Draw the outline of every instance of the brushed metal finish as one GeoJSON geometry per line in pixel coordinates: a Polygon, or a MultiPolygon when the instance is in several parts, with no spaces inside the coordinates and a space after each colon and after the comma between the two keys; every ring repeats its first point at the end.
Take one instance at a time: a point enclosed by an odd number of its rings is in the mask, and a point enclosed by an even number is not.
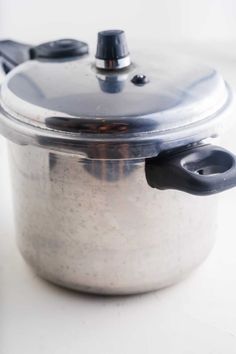
{"type": "Polygon", "coordinates": [[[63,155],[33,146],[22,146],[9,142],[9,146],[16,224],[17,241],[24,258],[40,276],[65,287],[88,292],[104,294],[128,294],[149,291],[167,286],[183,278],[204,260],[213,245],[216,226],[217,200],[218,196],[198,197],[177,191],[159,191],[148,186],[145,176],[143,160],[122,160],[110,161],[82,159],[75,155],[63,155]]]}

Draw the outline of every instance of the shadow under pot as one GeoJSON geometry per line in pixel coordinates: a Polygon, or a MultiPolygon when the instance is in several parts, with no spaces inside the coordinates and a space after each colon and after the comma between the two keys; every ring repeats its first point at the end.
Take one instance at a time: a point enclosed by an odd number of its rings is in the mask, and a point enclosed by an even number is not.
{"type": "Polygon", "coordinates": [[[184,278],[206,258],[214,244],[217,224],[217,208],[219,193],[236,186],[235,155],[223,148],[205,143],[206,139],[216,137],[222,133],[222,127],[230,126],[232,115],[229,110],[234,104],[232,90],[217,71],[184,56],[175,56],[171,53],[150,51],[129,52],[124,32],[120,30],[101,31],[98,35],[98,47],[95,58],[88,54],[88,44],[72,39],[62,39],[34,46],[10,41],[0,41],[0,65],[2,82],[0,100],[0,131],[8,140],[17,239],[17,243],[24,258],[38,275],[56,284],[80,291],[111,295],[133,294],[159,289],[175,283],[184,278]]]}

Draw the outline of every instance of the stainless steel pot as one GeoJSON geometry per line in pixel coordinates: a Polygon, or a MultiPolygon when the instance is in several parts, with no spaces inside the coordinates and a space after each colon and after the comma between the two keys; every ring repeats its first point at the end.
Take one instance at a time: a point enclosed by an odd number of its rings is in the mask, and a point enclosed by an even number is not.
{"type": "Polygon", "coordinates": [[[217,193],[236,186],[235,156],[226,150],[209,144],[206,139],[216,137],[230,120],[228,109],[232,104],[232,93],[228,86],[216,71],[181,57],[177,58],[164,54],[146,55],[130,58],[123,31],[106,31],[99,34],[96,61],[87,54],[87,44],[71,40],[65,40],[47,43],[34,47],[6,41],[0,43],[2,55],[2,68],[8,72],[1,88],[1,105],[0,130],[8,139],[18,244],[24,258],[40,276],[60,285],[83,291],[106,294],[127,294],[148,291],[167,286],[181,279],[203,261],[213,246],[217,221],[217,193]]]}

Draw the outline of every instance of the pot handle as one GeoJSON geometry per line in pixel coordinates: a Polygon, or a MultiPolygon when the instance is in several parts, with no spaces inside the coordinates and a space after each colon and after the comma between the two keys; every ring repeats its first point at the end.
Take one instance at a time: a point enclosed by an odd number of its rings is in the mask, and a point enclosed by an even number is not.
{"type": "Polygon", "coordinates": [[[236,186],[236,156],[223,148],[212,145],[201,145],[184,151],[166,154],[164,155],[146,159],[145,166],[145,170],[147,182],[151,187],[163,190],[168,189],[174,189],[186,192],[190,194],[202,196],[218,193],[236,186]]]}
{"type": "Polygon", "coordinates": [[[6,74],[12,69],[16,66],[30,59],[30,49],[32,46],[28,44],[18,42],[9,40],[2,40],[4,41],[0,41],[0,54],[2,71],[6,74]]]}
{"type": "Polygon", "coordinates": [[[16,66],[30,59],[30,48],[33,46],[26,44],[10,40],[3,40],[1,41],[0,42],[0,78],[3,79],[6,74],[16,66]]]}

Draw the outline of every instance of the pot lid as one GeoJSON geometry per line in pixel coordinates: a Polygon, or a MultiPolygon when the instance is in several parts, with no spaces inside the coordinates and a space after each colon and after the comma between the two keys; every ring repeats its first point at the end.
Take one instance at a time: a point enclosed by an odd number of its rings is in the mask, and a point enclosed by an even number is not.
{"type": "Polygon", "coordinates": [[[187,57],[164,53],[157,50],[148,51],[144,50],[129,53],[123,31],[105,31],[99,33],[96,57],[88,55],[88,48],[85,43],[72,40],[61,40],[40,45],[29,50],[30,59],[10,71],[1,87],[0,97],[4,123],[11,120],[12,125],[11,129],[19,130],[25,135],[37,136],[39,141],[49,144],[56,142],[56,146],[85,146],[87,142],[107,144],[130,143],[141,146],[149,146],[142,154],[140,149],[134,153],[134,157],[153,156],[160,150],[190,143],[217,134],[219,126],[226,123],[222,118],[232,100],[231,90],[218,72],[187,57]]]}

